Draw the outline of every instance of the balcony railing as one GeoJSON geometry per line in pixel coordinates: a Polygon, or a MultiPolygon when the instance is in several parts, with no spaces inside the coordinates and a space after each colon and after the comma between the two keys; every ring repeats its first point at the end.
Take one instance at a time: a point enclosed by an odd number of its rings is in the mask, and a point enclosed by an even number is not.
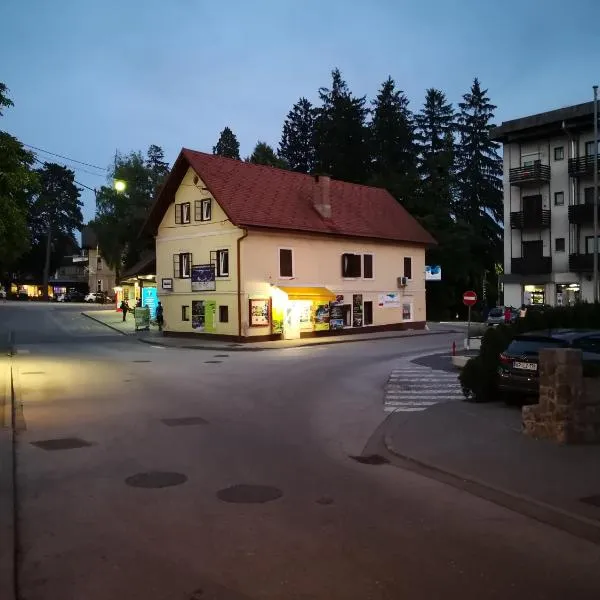
{"type": "Polygon", "coordinates": [[[537,257],[531,257],[513,258],[511,261],[511,272],[514,274],[526,275],[547,274],[552,273],[552,261],[551,257],[546,257],[541,256],[537,257]]]}
{"type": "MultiPolygon", "coordinates": [[[[587,225],[593,223],[593,219],[594,209],[593,204],[585,203],[586,204],[581,204],[569,206],[568,211],[569,224],[580,225],[587,225]]],[[[597,212],[600,219],[600,206],[597,212]]]]}
{"type": "Polygon", "coordinates": [[[551,214],[550,210],[537,210],[535,211],[527,211],[511,212],[510,217],[510,225],[512,229],[541,229],[550,227],[551,219],[551,214]]]}
{"type": "Polygon", "coordinates": [[[570,272],[577,273],[585,273],[593,271],[593,253],[581,254],[577,253],[575,254],[569,254],[569,268],[570,272]]]}
{"type": "MultiPolygon", "coordinates": [[[[579,177],[589,175],[593,175],[594,165],[594,155],[588,155],[580,157],[569,159],[568,164],[568,172],[571,177],[579,177]]],[[[599,156],[599,173],[600,171],[600,154],[599,156]]]]}
{"type": "Polygon", "coordinates": [[[537,184],[538,185],[549,182],[551,175],[550,166],[541,164],[540,162],[536,162],[534,165],[511,168],[509,172],[509,180],[511,185],[520,186],[537,184]]]}

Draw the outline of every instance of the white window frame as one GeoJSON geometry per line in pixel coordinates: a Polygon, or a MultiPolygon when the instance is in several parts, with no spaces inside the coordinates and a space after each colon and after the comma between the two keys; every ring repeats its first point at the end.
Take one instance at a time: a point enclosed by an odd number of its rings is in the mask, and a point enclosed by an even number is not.
{"type": "Polygon", "coordinates": [[[230,276],[230,252],[229,248],[221,248],[216,250],[216,271],[215,276],[221,278],[226,278],[230,276]],[[226,273],[222,268],[221,261],[221,257],[225,254],[223,253],[227,253],[227,269],[226,273]]]}
{"type": "Polygon", "coordinates": [[[173,255],[174,259],[173,262],[174,266],[173,271],[173,279],[191,279],[191,272],[192,262],[193,258],[191,252],[181,251],[173,255]],[[184,266],[182,256],[184,255],[188,256],[189,262],[187,266],[187,271],[184,270],[184,266]],[[178,267],[179,275],[175,269],[175,257],[177,257],[178,267]]]}
{"type": "Polygon", "coordinates": [[[296,274],[295,263],[295,252],[293,247],[278,247],[277,252],[278,275],[278,279],[283,280],[289,280],[294,279],[296,274]],[[287,250],[291,252],[292,274],[289,276],[281,276],[281,250],[287,250]]]}
{"type": "Polygon", "coordinates": [[[359,277],[347,277],[342,274],[342,280],[353,281],[360,280],[364,280],[371,281],[375,279],[375,252],[360,252],[349,250],[344,250],[341,254],[341,258],[346,254],[348,254],[360,256],[360,260],[361,274],[359,277]],[[365,272],[364,265],[364,256],[369,254],[372,258],[372,277],[365,277],[364,272],[365,272]]]}
{"type": "Polygon", "coordinates": [[[565,150],[564,146],[555,146],[553,149],[553,153],[554,161],[561,161],[565,159],[565,150]],[[561,155],[560,158],[557,158],[557,151],[560,151],[561,155]]]}
{"type": "Polygon", "coordinates": [[[212,199],[208,198],[206,199],[196,200],[194,206],[194,220],[198,222],[207,222],[211,221],[212,217],[212,199]],[[199,215],[200,217],[198,220],[198,213],[197,209],[199,204],[200,206],[200,211],[199,215]]]}
{"type": "Polygon", "coordinates": [[[564,191],[556,191],[558,192],[554,192],[554,206],[564,206],[565,202],[565,195],[564,191]],[[561,203],[557,203],[557,198],[562,196],[562,201],[561,203]]]}

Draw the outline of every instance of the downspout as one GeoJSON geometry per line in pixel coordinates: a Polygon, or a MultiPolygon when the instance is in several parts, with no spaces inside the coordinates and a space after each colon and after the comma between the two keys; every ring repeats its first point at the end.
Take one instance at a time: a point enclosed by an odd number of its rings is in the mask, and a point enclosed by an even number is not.
{"type": "Polygon", "coordinates": [[[242,337],[242,300],[241,277],[241,244],[242,240],[248,236],[248,231],[244,228],[243,233],[237,240],[237,289],[238,311],[238,338],[241,339],[242,337]]]}
{"type": "MultiPolygon", "coordinates": [[[[571,253],[575,254],[579,254],[580,238],[579,226],[576,225],[572,227],[569,223],[569,259],[571,253]]],[[[567,137],[570,143],[570,152],[567,145],[567,166],[569,158],[577,158],[575,150],[575,140],[568,128],[566,123],[563,119],[561,126],[567,137]]],[[[569,197],[567,203],[567,211],[569,207],[576,204],[576,194],[575,179],[569,176],[569,197]]],[[[580,272],[578,275],[580,290],[582,285],[582,276],[580,272]]]]}

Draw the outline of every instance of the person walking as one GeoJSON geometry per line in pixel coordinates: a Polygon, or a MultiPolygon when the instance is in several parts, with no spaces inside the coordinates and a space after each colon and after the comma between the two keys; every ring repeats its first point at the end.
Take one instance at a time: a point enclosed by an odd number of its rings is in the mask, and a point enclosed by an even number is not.
{"type": "Polygon", "coordinates": [[[160,301],[159,301],[157,305],[156,312],[156,321],[158,325],[159,329],[159,331],[162,331],[163,324],[164,320],[163,307],[160,301]]]}
{"type": "Polygon", "coordinates": [[[124,300],[123,299],[120,305],[120,308],[122,312],[122,319],[124,323],[126,320],[126,316],[129,309],[129,307],[126,301],[124,300]]]}
{"type": "Polygon", "coordinates": [[[505,307],[504,312],[504,320],[505,324],[510,324],[512,319],[512,312],[510,307],[505,307]]]}

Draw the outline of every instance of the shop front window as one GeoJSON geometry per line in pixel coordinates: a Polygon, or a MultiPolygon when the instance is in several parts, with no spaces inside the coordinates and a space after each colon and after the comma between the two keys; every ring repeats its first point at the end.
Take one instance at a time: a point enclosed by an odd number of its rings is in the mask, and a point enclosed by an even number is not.
{"type": "Polygon", "coordinates": [[[581,300],[581,291],[579,283],[572,283],[568,284],[556,284],[556,306],[571,306],[577,303],[581,300]]]}
{"type": "Polygon", "coordinates": [[[546,303],[545,300],[545,291],[543,286],[525,285],[524,287],[523,300],[523,304],[527,305],[532,304],[542,305],[546,303]]]}

